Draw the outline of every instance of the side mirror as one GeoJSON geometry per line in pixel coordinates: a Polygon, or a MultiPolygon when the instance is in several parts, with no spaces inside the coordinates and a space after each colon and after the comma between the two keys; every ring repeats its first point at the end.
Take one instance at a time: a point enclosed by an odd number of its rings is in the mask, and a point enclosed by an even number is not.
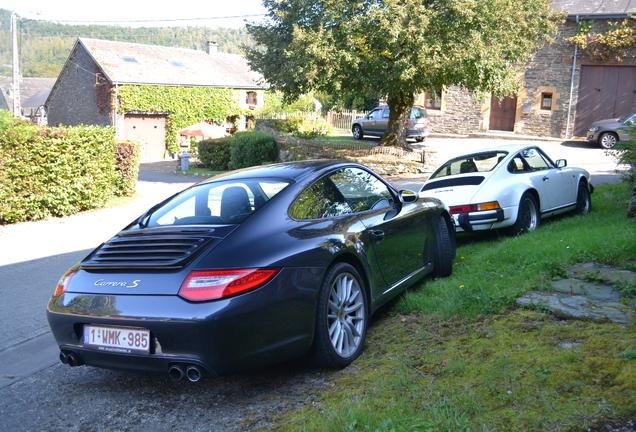
{"type": "Polygon", "coordinates": [[[556,164],[557,168],[563,168],[567,166],[567,160],[563,159],[560,159],[556,161],[556,164]]]}
{"type": "Polygon", "coordinates": [[[399,192],[400,200],[401,202],[406,203],[411,203],[416,202],[419,198],[419,194],[410,190],[400,190],[399,192]]]}

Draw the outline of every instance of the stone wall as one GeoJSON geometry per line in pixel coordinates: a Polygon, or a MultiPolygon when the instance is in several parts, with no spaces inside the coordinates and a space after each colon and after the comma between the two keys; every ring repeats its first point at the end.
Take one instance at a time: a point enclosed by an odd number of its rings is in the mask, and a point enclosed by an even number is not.
{"type": "Polygon", "coordinates": [[[110,87],[99,74],[99,69],[83,48],[78,44],[72,52],[53,89],[47,102],[48,123],[53,126],[61,125],[74,126],[81,124],[101,126],[110,126],[111,122],[109,117],[110,105],[110,87]]]}
{"type": "Polygon", "coordinates": [[[444,93],[442,103],[442,110],[427,110],[431,121],[431,133],[466,134],[481,130],[482,120],[482,106],[480,101],[476,101],[473,93],[459,87],[455,86],[450,88],[444,93]]]}

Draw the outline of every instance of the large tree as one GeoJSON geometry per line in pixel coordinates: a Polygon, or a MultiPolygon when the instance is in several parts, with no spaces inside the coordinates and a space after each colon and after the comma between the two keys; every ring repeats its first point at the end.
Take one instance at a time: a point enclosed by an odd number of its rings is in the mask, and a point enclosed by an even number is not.
{"type": "Polygon", "coordinates": [[[391,109],[388,130],[381,142],[385,145],[407,146],[404,136],[404,122],[408,118],[415,94],[427,90],[439,90],[452,85],[501,96],[513,94],[519,89],[519,66],[528,61],[544,41],[550,41],[561,17],[549,7],[551,0],[262,0],[269,11],[268,21],[261,25],[247,25],[258,46],[246,52],[252,69],[260,72],[271,86],[282,91],[290,99],[313,90],[336,94],[342,91],[384,97],[391,109]]]}

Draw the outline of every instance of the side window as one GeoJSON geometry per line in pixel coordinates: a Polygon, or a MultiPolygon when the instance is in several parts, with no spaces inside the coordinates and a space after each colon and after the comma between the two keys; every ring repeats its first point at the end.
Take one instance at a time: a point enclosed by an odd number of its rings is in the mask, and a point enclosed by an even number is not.
{"type": "Polygon", "coordinates": [[[382,113],[382,118],[389,118],[390,114],[390,110],[388,109],[384,109],[382,113]]]}
{"type": "Polygon", "coordinates": [[[393,206],[393,197],[387,186],[379,179],[375,176],[367,171],[356,168],[347,168],[334,173],[331,177],[336,187],[345,198],[353,212],[360,212],[393,206]]]}
{"type": "Polygon", "coordinates": [[[352,212],[347,202],[342,195],[334,185],[330,178],[326,177],[317,182],[302,193],[291,206],[290,211],[290,216],[295,219],[304,220],[327,218],[348,214],[352,212]]]}
{"type": "Polygon", "coordinates": [[[551,168],[552,164],[547,161],[543,156],[537,149],[527,149],[522,152],[523,157],[530,167],[531,171],[537,171],[551,168]]]}
{"type": "Polygon", "coordinates": [[[368,114],[368,118],[370,119],[375,118],[379,118],[381,112],[381,110],[377,110],[377,109],[372,111],[368,114]]]}

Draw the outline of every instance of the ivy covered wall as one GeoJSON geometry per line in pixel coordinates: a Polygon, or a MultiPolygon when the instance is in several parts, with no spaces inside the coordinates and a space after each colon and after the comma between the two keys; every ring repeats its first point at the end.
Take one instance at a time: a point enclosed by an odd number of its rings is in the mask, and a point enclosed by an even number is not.
{"type": "Polygon", "coordinates": [[[240,90],[221,88],[150,86],[141,86],[125,85],[117,88],[116,94],[118,99],[117,110],[118,115],[129,112],[169,113],[166,131],[166,141],[168,148],[171,152],[176,152],[178,148],[177,130],[202,121],[213,121],[218,124],[223,124],[231,117],[249,114],[249,110],[240,107],[240,90]]]}

